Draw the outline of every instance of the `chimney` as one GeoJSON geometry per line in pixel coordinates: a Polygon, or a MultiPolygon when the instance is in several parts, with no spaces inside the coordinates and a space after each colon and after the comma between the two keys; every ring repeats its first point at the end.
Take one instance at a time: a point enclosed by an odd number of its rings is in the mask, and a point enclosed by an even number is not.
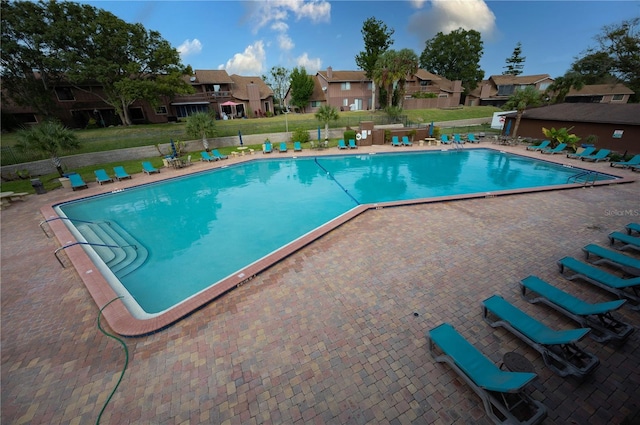
{"type": "Polygon", "coordinates": [[[330,66],[328,67],[327,68],[327,77],[328,79],[332,79],[332,67],[330,66]]]}

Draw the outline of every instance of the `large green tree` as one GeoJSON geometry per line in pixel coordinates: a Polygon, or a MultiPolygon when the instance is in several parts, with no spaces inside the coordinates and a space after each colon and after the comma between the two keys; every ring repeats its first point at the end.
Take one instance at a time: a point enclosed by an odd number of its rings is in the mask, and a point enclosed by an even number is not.
{"type": "Polygon", "coordinates": [[[574,71],[569,71],[562,76],[555,79],[553,83],[549,86],[545,92],[545,95],[549,103],[560,103],[564,102],[566,96],[572,88],[579,90],[584,86],[584,79],[580,74],[574,71]]]}
{"type": "Polygon", "coordinates": [[[431,39],[426,41],[425,48],[420,57],[420,67],[451,80],[461,80],[466,93],[473,90],[484,77],[484,71],[480,69],[479,63],[483,52],[483,42],[478,31],[460,28],[448,34],[440,32],[431,39]]]}
{"type": "Polygon", "coordinates": [[[522,56],[522,46],[520,42],[518,42],[515,47],[511,57],[506,59],[506,70],[502,73],[505,75],[509,74],[515,76],[519,75],[523,73],[524,63],[527,58],[522,56]]]}
{"type": "Polygon", "coordinates": [[[63,177],[63,170],[60,158],[60,154],[79,148],[80,144],[75,133],[58,122],[52,120],[48,120],[34,126],[20,130],[17,134],[18,141],[15,147],[23,152],[32,151],[42,152],[50,157],[60,176],[63,177]]]}
{"type": "Polygon", "coordinates": [[[48,108],[42,100],[62,78],[77,89],[87,92],[112,106],[125,126],[131,124],[128,107],[137,100],[145,100],[153,104],[157,103],[160,96],[192,92],[191,87],[181,78],[187,70],[182,66],[178,52],[155,31],[148,31],[140,24],[129,24],[109,12],[86,5],[69,2],[42,1],[35,3],[24,1],[11,2],[2,0],[2,63],[1,72],[3,83],[9,94],[16,102],[36,107],[41,113],[48,108]],[[32,100],[28,98],[29,93],[20,88],[21,81],[38,81],[38,92],[42,97],[32,100]],[[103,90],[94,90],[99,85],[103,90]]]}
{"type": "Polygon", "coordinates": [[[290,77],[291,104],[298,108],[303,112],[308,104],[314,89],[314,78],[309,75],[304,67],[295,67],[292,71],[290,77]]]}
{"type": "Polygon", "coordinates": [[[365,72],[367,78],[373,80],[372,93],[372,108],[376,109],[376,84],[373,78],[377,60],[394,42],[392,38],[394,30],[388,28],[384,22],[373,17],[371,17],[364,21],[361,31],[364,42],[364,50],[358,53],[355,58],[356,65],[365,72]]]}
{"type": "Polygon", "coordinates": [[[514,93],[503,106],[504,110],[516,109],[516,119],[512,137],[516,138],[522,116],[527,107],[538,106],[543,103],[543,93],[533,86],[527,86],[523,89],[517,89],[514,93]]]}
{"type": "Polygon", "coordinates": [[[632,101],[640,103],[640,17],[636,17],[614,25],[603,26],[602,32],[595,37],[598,46],[587,51],[585,56],[577,60],[573,65],[572,69],[586,76],[585,80],[590,84],[607,82],[609,74],[627,85],[635,93],[632,97],[632,101]],[[590,81],[589,77],[594,77],[590,81]]]}
{"type": "Polygon", "coordinates": [[[284,99],[289,86],[290,76],[290,71],[281,66],[273,66],[270,70],[268,75],[263,75],[262,78],[266,83],[274,92],[275,97],[279,104],[281,112],[284,108],[284,99]]]}

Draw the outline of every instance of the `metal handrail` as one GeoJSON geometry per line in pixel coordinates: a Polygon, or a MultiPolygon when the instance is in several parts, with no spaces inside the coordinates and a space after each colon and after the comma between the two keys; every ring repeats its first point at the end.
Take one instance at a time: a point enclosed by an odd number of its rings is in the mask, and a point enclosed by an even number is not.
{"type": "MultiPolygon", "coordinates": [[[[96,222],[78,219],[76,219],[65,217],[53,217],[48,219],[41,221],[39,225],[40,227],[48,238],[52,237],[46,232],[47,231],[43,228],[43,224],[53,221],[58,220],[66,220],[74,222],[78,222],[92,224],[96,224],[96,222]]],[[[109,224],[109,222],[105,220],[104,224],[105,223],[109,224]]]]}
{"type": "MultiPolygon", "coordinates": [[[[599,173],[595,171],[584,171],[571,176],[567,179],[567,184],[571,182],[572,178],[574,182],[574,183],[578,183],[578,178],[585,176],[592,176],[591,182],[592,186],[596,180],[597,176],[601,173],[599,173]]],[[[583,186],[585,186],[589,183],[589,179],[587,178],[583,181],[583,186]]]]}
{"type": "Polygon", "coordinates": [[[55,250],[54,254],[56,258],[63,268],[67,268],[65,266],[58,256],[58,252],[67,248],[77,245],[82,245],[97,246],[113,248],[119,248],[123,249],[127,247],[132,247],[137,250],[137,245],[131,244],[133,245],[123,245],[125,246],[114,245],[102,244],[86,242],[78,242],[78,241],[63,246],[55,250]]]}

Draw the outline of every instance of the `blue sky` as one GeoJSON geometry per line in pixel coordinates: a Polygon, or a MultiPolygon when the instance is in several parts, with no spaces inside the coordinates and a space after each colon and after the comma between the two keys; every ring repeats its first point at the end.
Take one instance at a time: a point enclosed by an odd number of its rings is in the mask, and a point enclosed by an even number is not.
{"type": "Polygon", "coordinates": [[[597,45],[593,37],[600,33],[604,25],[617,24],[640,14],[640,1],[512,1],[451,0],[334,1],[316,0],[278,0],[274,1],[81,1],[113,13],[127,22],[143,24],[148,30],[156,30],[180,52],[184,64],[189,64],[195,69],[226,69],[229,74],[252,75],[267,74],[270,68],[278,65],[291,69],[296,66],[304,66],[310,74],[330,66],[335,70],[357,70],[354,58],[364,47],[361,33],[362,23],[369,17],[376,17],[394,31],[392,49],[411,48],[420,56],[426,41],[440,31],[447,33],[457,28],[474,29],[482,34],[485,49],[480,63],[486,78],[503,72],[506,59],[511,56],[517,42],[522,42],[522,53],[525,58],[524,74],[550,74],[553,78],[564,74],[572,62],[588,48],[597,45]]]}

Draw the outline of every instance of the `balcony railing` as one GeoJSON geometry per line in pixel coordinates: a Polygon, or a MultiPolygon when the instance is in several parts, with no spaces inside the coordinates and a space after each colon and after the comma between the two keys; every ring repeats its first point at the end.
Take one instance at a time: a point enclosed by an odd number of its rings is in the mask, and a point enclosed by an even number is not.
{"type": "Polygon", "coordinates": [[[174,103],[187,102],[205,102],[218,101],[222,99],[228,99],[232,97],[232,91],[218,91],[216,92],[198,92],[193,94],[187,95],[179,95],[174,97],[173,101],[174,103]]]}

